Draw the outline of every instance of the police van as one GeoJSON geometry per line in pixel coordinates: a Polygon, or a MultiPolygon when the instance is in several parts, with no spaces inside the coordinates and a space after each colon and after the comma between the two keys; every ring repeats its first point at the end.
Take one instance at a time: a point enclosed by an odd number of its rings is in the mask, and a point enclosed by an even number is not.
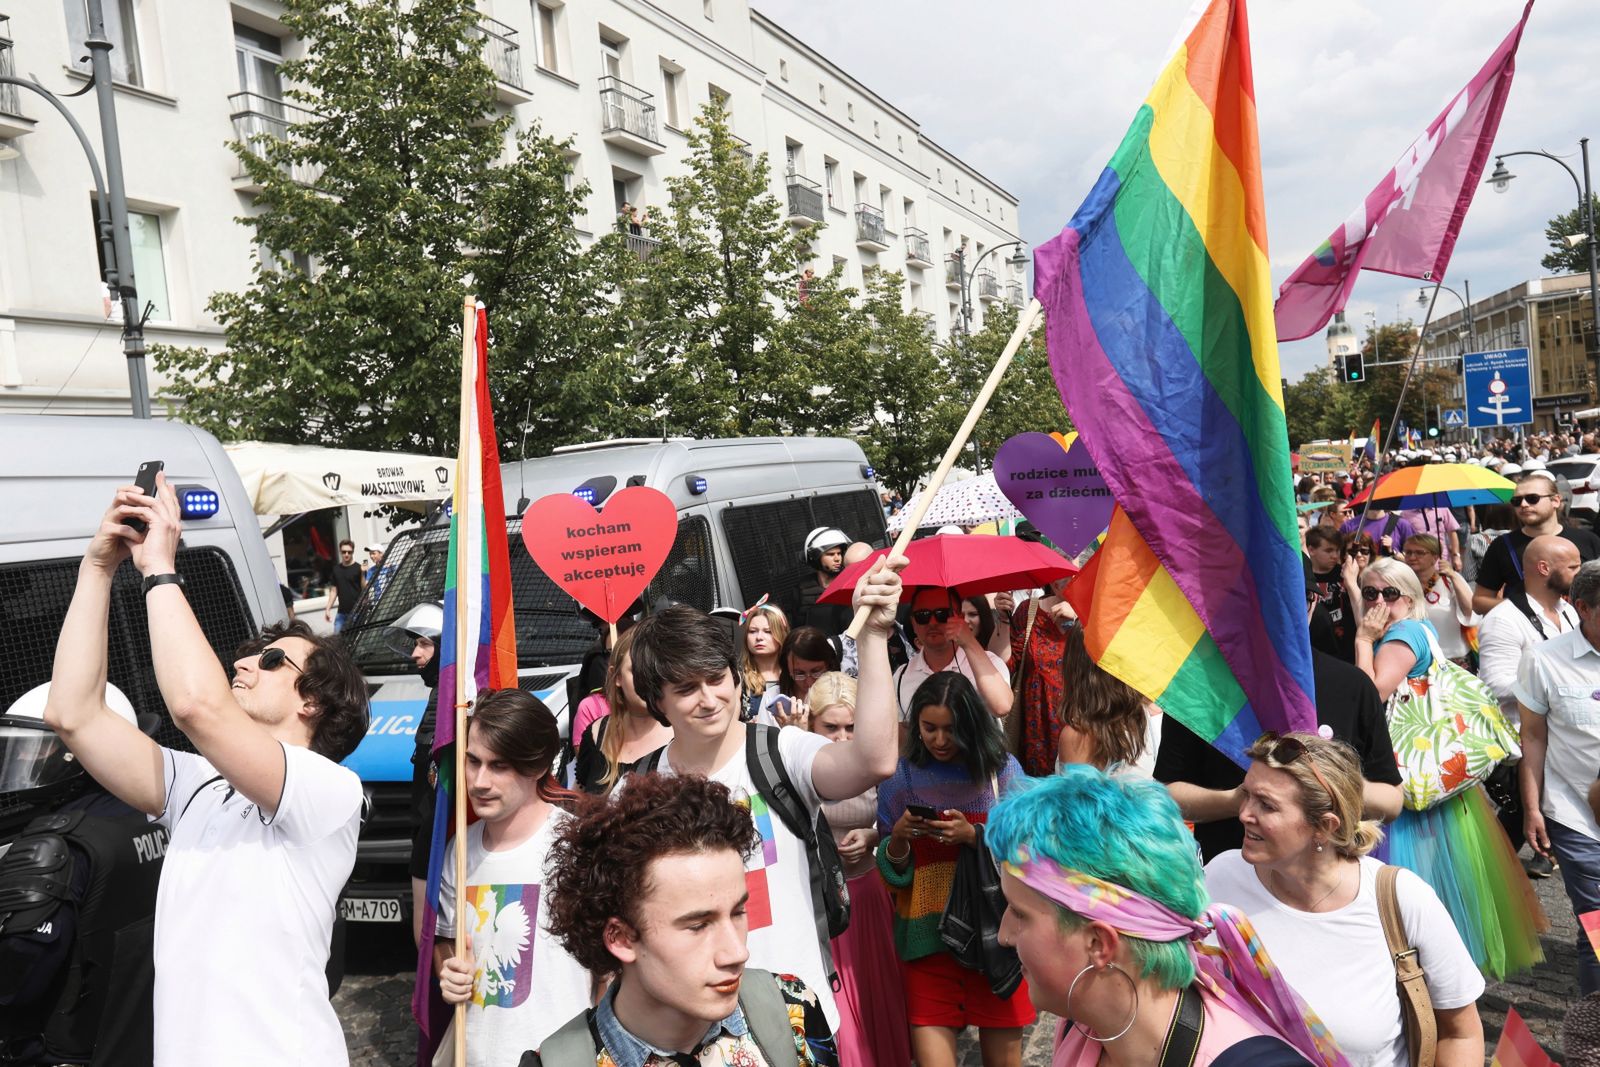
{"type": "MultiPolygon", "coordinates": [[[[642,599],[647,606],[670,602],[705,609],[748,606],[765,594],[792,616],[799,610],[801,587],[809,575],[801,542],[815,527],[834,527],[877,548],[886,545],[885,519],[873,470],[857,443],[841,438],[771,438],[622,440],[559,449],[548,457],[502,465],[521,688],[537,695],[557,716],[565,736],[569,730],[568,683],[600,636],[598,626],[530,559],[521,537],[522,513],[530,501],[551,493],[573,493],[601,509],[612,494],[628,486],[648,486],[664,492],[677,508],[677,531],[670,554],[642,599]]],[[[445,524],[403,531],[392,541],[384,558],[388,576],[378,595],[365,597],[343,632],[373,693],[369,736],[346,762],[359,773],[373,802],[344,906],[346,918],[399,922],[410,907],[406,865],[411,841],[410,787],[415,739],[429,695],[412,664],[388,641],[388,628],[417,604],[442,598],[449,547],[445,524]]]]}

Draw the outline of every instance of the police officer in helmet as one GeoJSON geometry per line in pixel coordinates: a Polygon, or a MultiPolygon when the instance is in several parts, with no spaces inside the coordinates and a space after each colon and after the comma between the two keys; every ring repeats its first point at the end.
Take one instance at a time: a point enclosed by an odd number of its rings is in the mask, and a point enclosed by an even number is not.
{"type": "Polygon", "coordinates": [[[801,583],[799,610],[796,617],[801,624],[817,627],[830,637],[839,635],[848,627],[853,615],[849,605],[818,604],[817,600],[828,585],[844,568],[843,553],[852,540],[838,528],[822,527],[811,530],[803,542],[804,561],[812,573],[801,583]]]}

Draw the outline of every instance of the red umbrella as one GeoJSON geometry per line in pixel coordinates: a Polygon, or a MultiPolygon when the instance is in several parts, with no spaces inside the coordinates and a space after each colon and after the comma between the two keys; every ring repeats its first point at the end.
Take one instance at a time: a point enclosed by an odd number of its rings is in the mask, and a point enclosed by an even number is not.
{"type": "MultiPolygon", "coordinates": [[[[912,542],[905,551],[909,565],[900,573],[906,587],[953,587],[962,596],[1040,587],[1077,573],[1080,568],[1043,544],[1013,536],[949,534],[932,536],[912,542]]],[[[817,599],[822,603],[849,604],[858,579],[889,549],[881,549],[843,570],[817,599]]]]}

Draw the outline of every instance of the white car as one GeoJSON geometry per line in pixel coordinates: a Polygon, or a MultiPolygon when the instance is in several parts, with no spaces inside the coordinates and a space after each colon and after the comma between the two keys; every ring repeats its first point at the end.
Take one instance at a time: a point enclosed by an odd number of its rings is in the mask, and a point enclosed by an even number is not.
{"type": "Polygon", "coordinates": [[[1574,520],[1593,528],[1600,517],[1600,454],[1583,454],[1551,460],[1547,465],[1548,472],[1558,478],[1558,487],[1563,479],[1571,493],[1565,492],[1568,514],[1574,520]]]}

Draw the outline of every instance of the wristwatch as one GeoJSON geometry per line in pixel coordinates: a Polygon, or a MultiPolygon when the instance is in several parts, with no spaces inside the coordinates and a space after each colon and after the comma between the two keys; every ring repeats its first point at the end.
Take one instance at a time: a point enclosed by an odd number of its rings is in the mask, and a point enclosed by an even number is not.
{"type": "Polygon", "coordinates": [[[162,585],[175,584],[182,589],[186,584],[182,575],[177,573],[166,573],[146,576],[143,581],[142,588],[143,594],[148,594],[152,589],[162,585]]]}

